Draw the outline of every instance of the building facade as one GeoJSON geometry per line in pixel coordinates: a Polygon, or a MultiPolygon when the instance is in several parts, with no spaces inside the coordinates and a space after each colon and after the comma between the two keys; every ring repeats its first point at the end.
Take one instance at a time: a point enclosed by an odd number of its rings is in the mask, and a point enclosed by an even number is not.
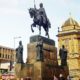
{"type": "Polygon", "coordinates": [[[64,46],[65,44],[66,49],[67,47],[68,53],[68,60],[67,60],[69,67],[69,72],[72,79],[73,80],[79,80],[80,78],[80,26],[77,21],[76,21],[72,18],[70,17],[69,19],[65,21],[66,22],[62,25],[61,29],[62,28],[60,32],[58,29],[58,36],[57,34],[58,40],[58,44],[59,50],[63,44],[64,46]]]}
{"type": "Polygon", "coordinates": [[[3,72],[3,74],[8,72],[10,69],[11,63],[14,62],[15,54],[15,50],[11,48],[3,46],[0,46],[0,73],[2,74],[3,72]]]}

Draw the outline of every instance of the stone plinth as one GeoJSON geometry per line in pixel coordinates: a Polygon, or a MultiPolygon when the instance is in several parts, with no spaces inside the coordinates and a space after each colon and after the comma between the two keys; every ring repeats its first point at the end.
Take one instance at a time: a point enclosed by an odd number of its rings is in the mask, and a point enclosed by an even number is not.
{"type": "Polygon", "coordinates": [[[53,74],[55,74],[54,71],[54,67],[57,66],[58,66],[57,55],[57,47],[56,49],[54,40],[50,39],[40,36],[33,36],[30,38],[30,42],[27,47],[28,51],[27,54],[28,52],[28,63],[30,64],[34,64],[34,80],[53,80],[53,74]],[[36,47],[38,43],[41,39],[43,42],[43,50],[42,48],[43,52],[43,61],[38,61],[37,58],[37,47],[36,47]]]}
{"type": "Polygon", "coordinates": [[[40,36],[43,41],[43,43],[50,45],[56,46],[55,45],[55,41],[51,39],[49,39],[39,35],[35,35],[37,36],[31,36],[30,39],[30,43],[39,42],[39,38],[40,36]]]}
{"type": "MultiPolygon", "coordinates": [[[[55,42],[53,40],[40,36],[33,36],[30,38],[30,42],[27,47],[28,51],[28,59],[29,63],[34,63],[37,59],[36,60],[37,56],[37,47],[36,47],[39,41],[39,39],[40,37],[42,41],[43,39],[43,56],[45,64],[47,62],[53,62],[54,66],[56,64],[57,66],[57,50],[55,46],[55,42]]],[[[41,53],[40,52],[40,54],[41,54],[41,53]]]]}
{"type": "Polygon", "coordinates": [[[28,77],[33,78],[33,65],[31,64],[25,64],[17,63],[15,66],[15,73],[17,78],[24,78],[28,77]]]}
{"type": "MultiPolygon", "coordinates": [[[[58,65],[57,54],[57,47],[56,49],[54,40],[50,39],[40,36],[33,36],[30,38],[30,42],[27,46],[28,56],[26,63],[24,64],[17,63],[15,66],[16,77],[17,76],[19,78],[30,78],[32,80],[52,80],[54,79],[54,75],[57,77],[59,77],[60,71],[60,69],[58,65]],[[38,60],[37,57],[38,54],[42,56],[39,57],[42,58],[38,60]],[[42,44],[40,44],[38,43],[40,42],[42,41],[42,44]],[[41,47],[36,46],[39,44],[40,46],[41,47]]],[[[63,69],[66,71],[67,68],[63,69]]]]}

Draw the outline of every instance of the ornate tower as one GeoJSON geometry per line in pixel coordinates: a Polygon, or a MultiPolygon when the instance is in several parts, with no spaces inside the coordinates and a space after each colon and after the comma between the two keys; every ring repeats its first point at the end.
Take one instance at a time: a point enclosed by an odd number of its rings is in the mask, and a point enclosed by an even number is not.
{"type": "Polygon", "coordinates": [[[62,45],[65,45],[66,49],[67,47],[68,53],[68,58],[69,72],[72,78],[74,78],[74,80],[79,80],[80,78],[80,26],[74,19],[70,17],[68,20],[66,20],[64,24],[63,24],[61,28],[63,29],[57,33],[59,34],[57,35],[58,39],[58,45],[59,49],[62,45]]]}

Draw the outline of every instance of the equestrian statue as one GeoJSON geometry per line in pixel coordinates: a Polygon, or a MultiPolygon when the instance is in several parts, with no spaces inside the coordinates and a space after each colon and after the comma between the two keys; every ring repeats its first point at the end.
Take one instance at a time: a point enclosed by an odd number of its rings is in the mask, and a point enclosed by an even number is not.
{"type": "Polygon", "coordinates": [[[39,29],[39,35],[41,35],[41,28],[42,26],[45,31],[47,37],[48,36],[49,39],[49,28],[51,28],[51,25],[48,18],[47,17],[45,10],[43,6],[43,3],[40,3],[40,8],[38,10],[35,5],[34,8],[30,8],[29,11],[30,17],[33,18],[33,23],[31,24],[31,28],[32,32],[34,32],[33,27],[37,27],[38,25],[39,29]]]}

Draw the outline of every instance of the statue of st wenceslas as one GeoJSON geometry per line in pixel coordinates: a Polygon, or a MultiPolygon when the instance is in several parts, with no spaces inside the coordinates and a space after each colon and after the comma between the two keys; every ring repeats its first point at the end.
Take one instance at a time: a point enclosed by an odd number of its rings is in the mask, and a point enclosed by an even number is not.
{"type": "Polygon", "coordinates": [[[16,62],[19,63],[23,63],[23,48],[22,41],[20,41],[19,44],[18,48],[16,48],[16,62]]]}
{"type": "Polygon", "coordinates": [[[47,17],[45,10],[43,6],[43,3],[40,3],[40,8],[38,10],[35,6],[35,8],[30,8],[29,11],[30,17],[33,18],[33,23],[31,24],[31,28],[32,32],[34,32],[33,27],[39,26],[39,34],[41,34],[41,26],[42,26],[46,33],[46,37],[47,35],[49,39],[49,35],[48,31],[49,33],[49,28],[51,28],[51,25],[48,18],[47,17]]]}

